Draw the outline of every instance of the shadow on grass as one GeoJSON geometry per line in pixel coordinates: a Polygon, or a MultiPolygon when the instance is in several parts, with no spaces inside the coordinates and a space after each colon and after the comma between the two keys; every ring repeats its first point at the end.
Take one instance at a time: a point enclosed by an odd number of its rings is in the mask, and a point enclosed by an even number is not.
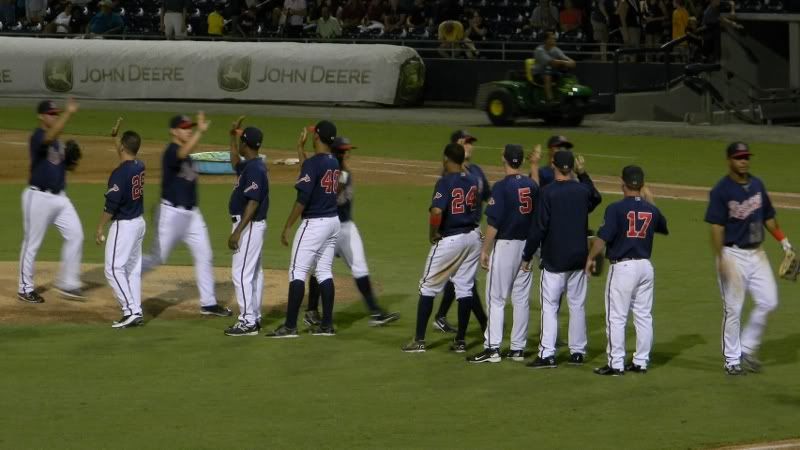
{"type": "MultiPolygon", "coordinates": [[[[682,353],[692,348],[706,343],[706,341],[700,334],[685,334],[675,337],[672,341],[661,343],[657,343],[655,347],[658,351],[651,352],[651,362],[656,365],[662,366],[669,363],[682,353]]],[[[680,362],[679,366],[689,367],[680,362]]],[[[695,366],[693,363],[691,366],[695,366]]]]}
{"type": "Polygon", "coordinates": [[[800,351],[800,333],[796,333],[784,337],[779,339],[768,340],[762,347],[768,350],[764,352],[764,362],[770,365],[784,365],[798,363],[798,354],[800,351]]]}

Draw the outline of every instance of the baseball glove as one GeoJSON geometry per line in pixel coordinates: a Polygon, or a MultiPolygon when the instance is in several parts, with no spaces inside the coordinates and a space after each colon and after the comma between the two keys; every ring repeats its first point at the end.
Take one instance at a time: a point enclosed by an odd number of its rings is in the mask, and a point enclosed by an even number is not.
{"type": "Polygon", "coordinates": [[[785,253],[784,258],[779,268],[778,274],[782,278],[791,281],[797,281],[798,276],[798,272],[800,272],[800,260],[794,250],[790,250],[785,253]]]}
{"type": "Polygon", "coordinates": [[[79,145],[76,141],[72,140],[68,140],[65,144],[65,161],[66,169],[71,171],[75,169],[78,165],[78,163],[82,156],[81,150],[79,145]]]}

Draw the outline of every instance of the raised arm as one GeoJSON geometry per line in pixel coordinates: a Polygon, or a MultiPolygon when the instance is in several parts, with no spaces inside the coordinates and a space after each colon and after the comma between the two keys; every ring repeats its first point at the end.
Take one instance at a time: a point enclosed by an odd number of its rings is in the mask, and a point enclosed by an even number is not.
{"type": "Polygon", "coordinates": [[[180,160],[187,158],[189,154],[193,151],[201,138],[203,133],[207,131],[211,121],[206,121],[204,111],[199,111],[197,117],[197,130],[192,134],[191,138],[180,147],[177,152],[178,158],[180,160]]]}
{"type": "Polygon", "coordinates": [[[79,106],[77,102],[75,102],[73,98],[69,98],[66,103],[65,108],[63,112],[53,126],[48,129],[45,133],[44,144],[49,144],[56,140],[62,132],[71,115],[78,111],[79,106]]]}
{"type": "Polygon", "coordinates": [[[233,169],[235,170],[240,161],[239,148],[239,139],[242,133],[241,126],[245,116],[243,115],[238,117],[237,121],[232,123],[231,128],[229,132],[230,136],[230,162],[233,169]]]}

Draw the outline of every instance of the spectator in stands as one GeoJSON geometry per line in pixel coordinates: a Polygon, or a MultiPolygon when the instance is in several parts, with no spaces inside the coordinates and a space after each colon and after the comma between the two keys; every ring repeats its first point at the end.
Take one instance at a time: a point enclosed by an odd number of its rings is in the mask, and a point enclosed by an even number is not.
{"type": "Polygon", "coordinates": [[[576,67],[575,61],[565,55],[556,45],[556,38],[555,31],[549,30],[544,33],[545,36],[544,43],[536,48],[534,52],[534,56],[535,62],[533,70],[533,74],[535,79],[544,85],[545,93],[548,102],[553,101],[554,96],[552,90],[553,80],[559,78],[563,73],[576,67]]]}
{"type": "Polygon", "coordinates": [[[324,0],[321,2],[319,2],[316,8],[315,13],[313,16],[313,20],[316,22],[319,18],[323,17],[323,9],[327,7],[329,14],[338,20],[342,9],[337,0],[324,0]]]}
{"type": "Polygon", "coordinates": [[[609,31],[610,17],[608,11],[609,9],[606,4],[606,0],[593,0],[591,15],[591,22],[594,40],[600,45],[601,61],[607,61],[607,45],[609,38],[609,31]]]}
{"type": "MultiPolygon", "coordinates": [[[[689,14],[684,4],[684,0],[673,0],[674,8],[672,15],[672,32],[671,37],[673,40],[681,38],[687,34],[687,30],[689,23],[689,14]]],[[[687,43],[685,41],[676,48],[683,49],[687,48],[687,43]]],[[[685,50],[678,50],[682,52],[685,50]]]]}
{"type": "Polygon", "coordinates": [[[48,32],[53,33],[67,34],[71,32],[72,13],[73,7],[71,3],[67,3],[64,8],[48,26],[48,32]]]}
{"type": "Polygon", "coordinates": [[[185,37],[186,33],[186,18],[188,5],[186,0],[162,0],[161,7],[161,28],[167,39],[181,39],[185,37]]]}
{"type": "Polygon", "coordinates": [[[559,13],[558,8],[550,3],[550,0],[541,0],[538,6],[533,10],[530,21],[531,25],[536,33],[547,30],[554,30],[558,28],[559,22],[559,13]]]}
{"type": "Polygon", "coordinates": [[[326,39],[339,38],[342,34],[342,29],[340,23],[336,18],[331,16],[330,11],[327,6],[323,6],[321,16],[317,21],[317,33],[320,38],[326,39]]]}
{"type": "Polygon", "coordinates": [[[122,34],[124,27],[124,22],[120,16],[112,11],[112,2],[109,0],[102,0],[99,2],[100,10],[91,20],[89,24],[89,33],[94,35],[113,34],[122,34]]]}
{"type": "Polygon", "coordinates": [[[25,0],[25,12],[27,20],[29,24],[38,24],[43,20],[45,12],[47,8],[47,0],[25,0]]]}
{"type": "Polygon", "coordinates": [[[255,7],[249,7],[239,15],[236,26],[237,34],[242,37],[246,38],[255,36],[257,29],[257,11],[255,7]]]}
{"type": "Polygon", "coordinates": [[[223,14],[225,7],[225,3],[216,3],[214,7],[214,11],[210,13],[207,19],[207,32],[209,36],[218,37],[223,36],[224,30],[224,22],[225,20],[223,14]]]}
{"type": "MultiPolygon", "coordinates": [[[[645,44],[646,48],[653,48],[657,47],[661,44],[660,40],[663,32],[663,21],[665,20],[667,12],[662,0],[647,0],[642,2],[642,15],[644,24],[645,44]]],[[[653,54],[647,54],[647,61],[655,60],[657,55],[653,54]]]]}
{"type": "Polygon", "coordinates": [[[340,15],[341,24],[344,31],[352,31],[358,27],[361,23],[366,14],[366,10],[361,0],[348,0],[342,8],[340,15]]]}
{"type": "Polygon", "coordinates": [[[386,6],[383,17],[384,33],[395,34],[402,32],[406,17],[405,11],[402,10],[399,4],[399,0],[390,0],[386,6]]]}
{"type": "Polygon", "coordinates": [[[466,33],[466,38],[473,42],[478,41],[482,41],[486,40],[487,35],[488,31],[484,23],[483,18],[477,10],[471,11],[471,16],[469,22],[469,27],[466,33]]]}
{"type": "MultiPolygon", "coordinates": [[[[720,0],[711,0],[703,15],[702,25],[704,29],[703,34],[703,56],[707,62],[715,62],[719,61],[721,53],[721,28],[723,25],[738,29],[744,28],[729,17],[721,17],[721,9],[720,0]]],[[[729,2],[731,10],[731,15],[735,14],[735,5],[733,1],[729,2]]]]}
{"type": "Polygon", "coordinates": [[[307,5],[306,0],[284,0],[284,13],[286,17],[286,31],[288,36],[293,37],[298,37],[302,35],[304,22],[307,15],[307,5]]]}
{"type": "Polygon", "coordinates": [[[16,23],[16,0],[0,0],[0,20],[4,27],[9,27],[16,23]]]}
{"type": "Polygon", "coordinates": [[[383,20],[386,10],[385,0],[371,0],[367,10],[366,16],[364,17],[361,29],[362,32],[367,32],[376,30],[383,34],[384,25],[383,20]]]}
{"type": "Polygon", "coordinates": [[[426,30],[429,25],[429,19],[428,12],[426,8],[424,0],[415,0],[414,5],[410,8],[406,18],[406,29],[409,34],[423,34],[428,30],[426,30]]]}
{"type": "Polygon", "coordinates": [[[580,9],[575,7],[572,0],[565,0],[564,4],[564,8],[559,15],[559,21],[562,32],[569,33],[578,30],[582,26],[583,20],[583,11],[580,9]]]}
{"type": "MultiPolygon", "coordinates": [[[[629,48],[636,48],[640,47],[641,39],[640,10],[636,0],[619,0],[617,7],[616,13],[619,17],[620,23],[620,29],[622,36],[624,45],[629,48]]],[[[635,60],[637,58],[633,57],[629,59],[635,60]]]]}

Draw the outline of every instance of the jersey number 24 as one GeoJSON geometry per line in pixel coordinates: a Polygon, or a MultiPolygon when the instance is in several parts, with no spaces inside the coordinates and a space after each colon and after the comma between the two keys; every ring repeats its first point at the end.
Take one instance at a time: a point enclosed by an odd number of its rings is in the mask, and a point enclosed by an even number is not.
{"type": "Polygon", "coordinates": [[[456,188],[452,190],[451,195],[452,199],[451,204],[451,208],[452,214],[461,214],[465,212],[465,202],[470,208],[474,208],[476,204],[477,188],[473,185],[465,196],[463,188],[456,188]]]}
{"type": "Polygon", "coordinates": [[[629,211],[627,214],[628,223],[627,238],[637,238],[642,239],[646,238],[648,229],[653,217],[653,213],[649,212],[641,212],[629,211]],[[637,221],[642,221],[641,227],[637,229],[637,221]]]}

